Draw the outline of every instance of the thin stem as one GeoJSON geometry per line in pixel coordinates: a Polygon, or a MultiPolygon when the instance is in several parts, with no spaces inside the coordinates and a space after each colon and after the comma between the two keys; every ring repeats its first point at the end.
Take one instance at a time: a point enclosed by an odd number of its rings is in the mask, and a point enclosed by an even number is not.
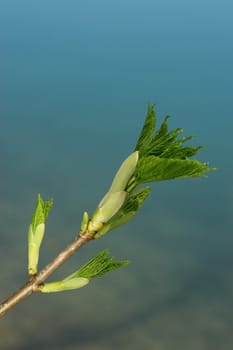
{"type": "Polygon", "coordinates": [[[74,241],[69,244],[57,257],[48,264],[35,276],[31,276],[27,283],[25,284],[18,290],[7,299],[0,304],[0,316],[2,316],[8,311],[13,308],[13,307],[24,299],[29,296],[34,292],[38,291],[38,286],[41,284],[56,270],[70,257],[79,249],[90,240],[93,239],[87,232],[80,234],[76,237],[74,241]]]}

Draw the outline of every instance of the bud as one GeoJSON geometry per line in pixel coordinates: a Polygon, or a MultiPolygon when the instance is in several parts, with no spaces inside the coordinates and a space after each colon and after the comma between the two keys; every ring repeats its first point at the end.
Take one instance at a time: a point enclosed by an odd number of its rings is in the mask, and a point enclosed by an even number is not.
{"type": "Polygon", "coordinates": [[[36,227],[36,229],[34,233],[33,230],[32,225],[29,226],[28,239],[28,271],[30,275],[33,275],[37,273],[37,269],[39,257],[39,251],[42,240],[44,235],[45,229],[45,225],[46,224],[42,223],[36,227]]]}
{"type": "Polygon", "coordinates": [[[133,175],[135,171],[139,156],[139,152],[136,151],[126,158],[120,167],[115,176],[109,190],[102,199],[88,224],[88,230],[90,233],[97,232],[102,229],[103,225],[107,223],[120,209],[123,205],[127,197],[128,197],[127,186],[133,175]]]}
{"type": "Polygon", "coordinates": [[[29,226],[28,237],[28,269],[29,275],[36,275],[37,271],[39,256],[40,247],[42,242],[45,231],[45,222],[49,212],[52,206],[52,200],[43,201],[40,195],[38,195],[37,200],[36,207],[33,216],[31,225],[29,226]]]}
{"type": "Polygon", "coordinates": [[[122,206],[127,196],[127,192],[123,191],[119,191],[119,192],[112,193],[108,193],[105,197],[102,207],[98,207],[94,214],[93,215],[88,225],[88,228],[89,232],[96,232],[102,228],[103,224],[109,221],[117,212],[122,206]]]}
{"type": "Polygon", "coordinates": [[[130,179],[134,173],[136,168],[137,163],[138,161],[139,153],[140,152],[136,151],[126,158],[120,167],[115,176],[112,183],[110,188],[106,195],[105,195],[101,201],[98,206],[102,207],[109,193],[112,193],[120,191],[125,191],[127,185],[130,179]]]}
{"type": "Polygon", "coordinates": [[[85,232],[87,229],[89,218],[88,213],[86,212],[84,212],[82,221],[81,226],[81,232],[85,232]]]}
{"type": "Polygon", "coordinates": [[[43,293],[62,292],[60,291],[71,290],[81,288],[88,284],[89,283],[89,279],[81,277],[76,277],[78,278],[65,279],[61,281],[52,282],[43,284],[38,287],[39,291],[43,292],[43,293]]]}

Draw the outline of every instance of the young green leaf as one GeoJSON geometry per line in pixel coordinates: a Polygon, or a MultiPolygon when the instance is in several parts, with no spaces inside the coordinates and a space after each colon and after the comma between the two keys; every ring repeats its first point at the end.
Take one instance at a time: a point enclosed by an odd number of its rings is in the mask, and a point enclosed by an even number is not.
{"type": "Polygon", "coordinates": [[[196,160],[192,160],[186,159],[187,160],[179,159],[161,158],[153,156],[148,156],[150,157],[143,158],[139,161],[138,166],[135,173],[136,183],[141,184],[151,182],[181,178],[199,177],[205,175],[207,172],[215,170],[214,168],[209,168],[207,163],[202,163],[196,160]]]}
{"type": "Polygon", "coordinates": [[[34,232],[36,228],[39,224],[45,223],[45,222],[50,210],[51,209],[53,204],[53,200],[51,199],[48,200],[44,202],[40,194],[38,194],[36,206],[32,219],[32,228],[34,232]]]}
{"type": "Polygon", "coordinates": [[[177,139],[178,136],[183,133],[183,129],[179,128],[169,131],[168,128],[168,121],[169,117],[167,116],[162,123],[159,129],[155,131],[156,120],[156,116],[154,111],[154,107],[149,105],[147,114],[143,128],[138,141],[134,150],[138,150],[140,159],[153,155],[162,158],[182,159],[186,159],[195,155],[199,150],[203,146],[191,147],[193,146],[183,147],[183,143],[184,143],[194,138],[194,136],[190,136],[177,139]]]}
{"type": "Polygon", "coordinates": [[[146,151],[150,144],[153,136],[154,130],[156,126],[156,117],[154,109],[154,106],[152,106],[148,105],[147,115],[146,116],[144,124],[142,129],[135,147],[135,152],[137,149],[140,153],[140,155],[143,155],[146,151]]]}
{"type": "Polygon", "coordinates": [[[103,276],[104,275],[121,267],[125,266],[129,264],[129,261],[114,261],[114,257],[112,256],[107,256],[109,255],[109,251],[110,250],[106,249],[102,251],[97,255],[91,259],[84,265],[78,270],[64,280],[68,280],[74,278],[80,277],[90,279],[103,276]]]}

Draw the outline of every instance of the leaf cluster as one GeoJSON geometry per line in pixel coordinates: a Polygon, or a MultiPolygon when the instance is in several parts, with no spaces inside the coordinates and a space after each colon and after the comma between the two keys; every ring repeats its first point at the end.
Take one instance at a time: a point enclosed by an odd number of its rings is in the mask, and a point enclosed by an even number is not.
{"type": "Polygon", "coordinates": [[[149,105],[145,121],[143,127],[136,144],[135,149],[139,151],[139,159],[135,173],[135,181],[137,185],[149,182],[168,180],[179,178],[199,177],[205,175],[207,172],[215,170],[215,168],[209,168],[207,163],[202,163],[197,160],[189,159],[198,153],[202,146],[193,147],[183,145],[195,137],[193,135],[186,137],[177,138],[183,133],[183,129],[179,128],[169,131],[168,126],[168,116],[166,116],[159,129],[155,131],[156,127],[156,116],[153,105],[149,105]]]}

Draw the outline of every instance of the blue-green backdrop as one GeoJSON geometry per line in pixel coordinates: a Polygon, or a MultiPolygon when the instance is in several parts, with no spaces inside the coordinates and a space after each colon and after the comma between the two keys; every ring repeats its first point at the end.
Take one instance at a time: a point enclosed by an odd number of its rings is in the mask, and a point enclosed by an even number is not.
{"type": "Polygon", "coordinates": [[[152,194],[134,221],[84,248],[55,274],[54,278],[61,278],[76,269],[80,264],[105,247],[109,247],[117,258],[131,259],[130,266],[94,282],[82,290],[50,295],[35,295],[19,305],[1,320],[0,348],[8,350],[52,349],[113,350],[231,350],[233,345],[232,323],[233,261],[232,216],[233,202],[232,167],[233,53],[233,6],[231,1],[185,0],[111,0],[55,0],[26,1],[2,0],[0,4],[0,258],[0,297],[5,298],[25,281],[27,261],[27,230],[37,194],[54,198],[54,208],[50,215],[40,261],[41,267],[59,252],[74,236],[79,229],[81,216],[84,210],[92,212],[109,185],[116,169],[124,158],[131,152],[143,122],[148,102],[155,103],[159,122],[168,113],[171,127],[183,127],[186,134],[196,134],[197,138],[194,143],[206,145],[198,158],[220,168],[218,172],[209,174],[208,178],[159,183],[154,186],[152,194]]]}

